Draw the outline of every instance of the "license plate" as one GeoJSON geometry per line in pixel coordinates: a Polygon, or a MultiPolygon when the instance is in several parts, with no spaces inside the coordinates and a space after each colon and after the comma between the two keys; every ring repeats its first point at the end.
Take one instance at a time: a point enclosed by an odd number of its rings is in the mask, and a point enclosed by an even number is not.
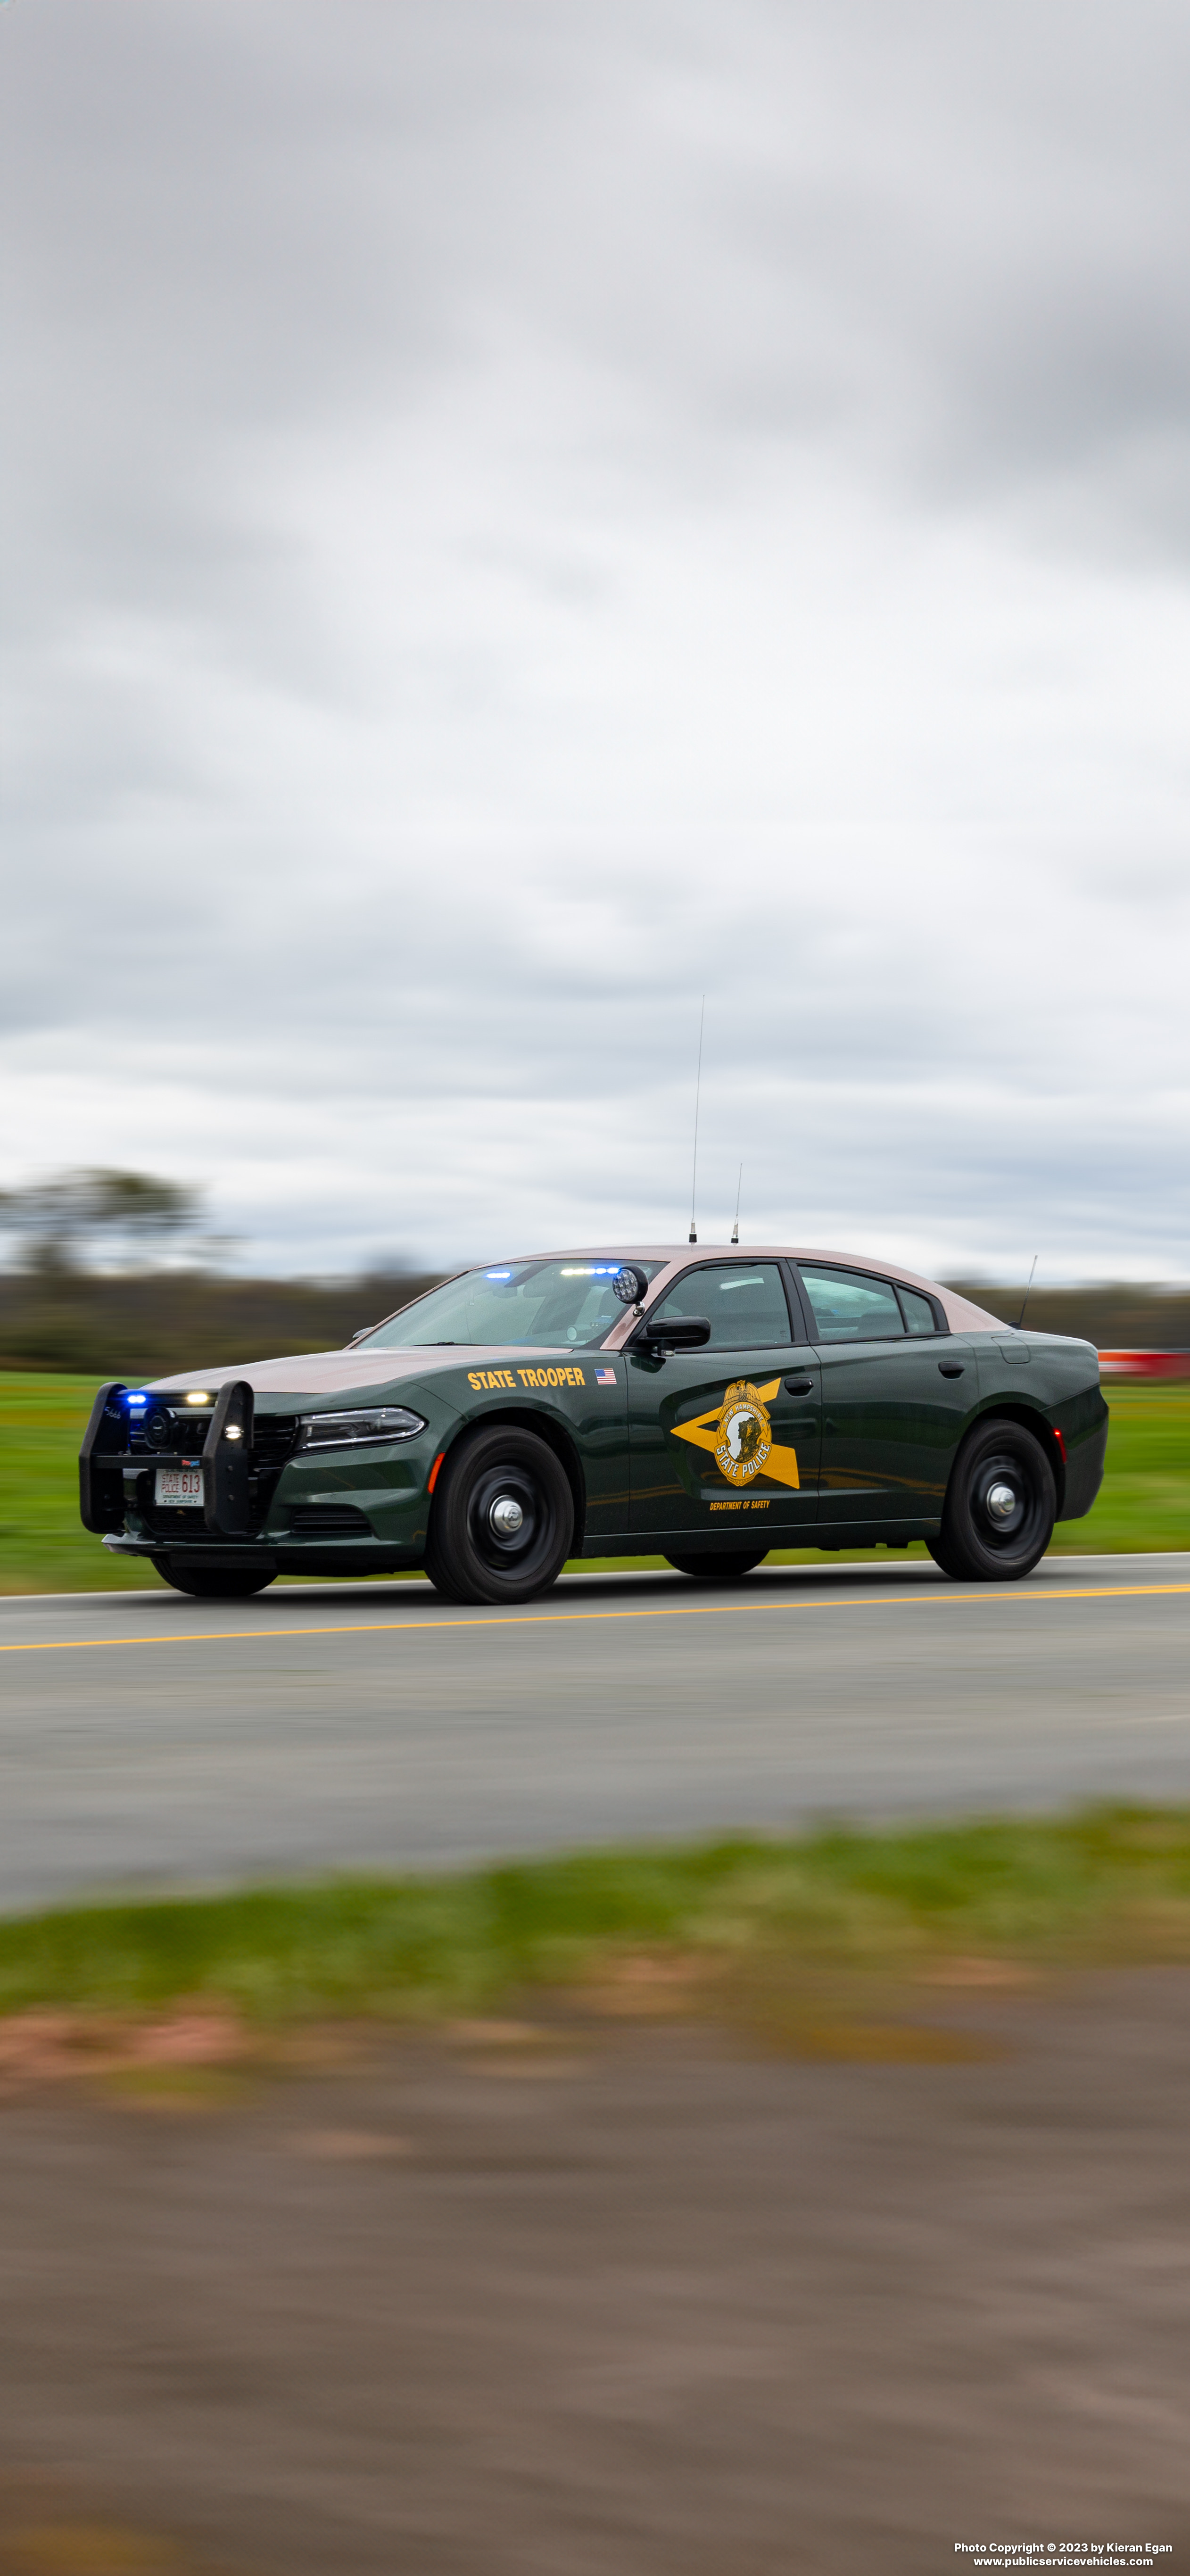
{"type": "Polygon", "coordinates": [[[201,1467],[158,1468],[156,1472],[155,1503],[176,1506],[201,1507],[203,1500],[202,1476],[201,1467]]]}

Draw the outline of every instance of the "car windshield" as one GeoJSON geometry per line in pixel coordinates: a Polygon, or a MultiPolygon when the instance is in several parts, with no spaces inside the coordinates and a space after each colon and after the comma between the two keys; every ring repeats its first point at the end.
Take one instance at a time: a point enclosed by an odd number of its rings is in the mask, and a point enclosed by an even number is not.
{"type": "MultiPolygon", "coordinates": [[[[411,1304],[364,1338],[366,1346],[389,1348],[475,1346],[591,1347],[599,1345],[630,1310],[611,1286],[622,1260],[618,1257],[506,1263],[465,1273],[411,1304]]],[[[632,1258],[632,1266],[651,1279],[664,1265],[632,1258]]]]}

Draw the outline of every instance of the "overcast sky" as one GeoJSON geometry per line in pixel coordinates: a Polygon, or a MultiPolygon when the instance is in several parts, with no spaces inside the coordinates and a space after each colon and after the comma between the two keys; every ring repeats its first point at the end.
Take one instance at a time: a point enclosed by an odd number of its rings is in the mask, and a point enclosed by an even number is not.
{"type": "Polygon", "coordinates": [[[1190,1275],[1187,932],[1190,909],[1190,17],[1172,0],[895,0],[68,0],[13,0],[0,11],[7,297],[8,819],[0,1011],[0,1182],[76,1161],[132,1165],[202,1182],[243,1263],[331,1271],[395,1252],[444,1261],[562,1243],[685,1235],[700,994],[706,994],[698,1214],[705,1239],[725,1238],[743,1161],[742,1236],[855,1246],[947,1275],[1141,1276],[1190,1275]]]}

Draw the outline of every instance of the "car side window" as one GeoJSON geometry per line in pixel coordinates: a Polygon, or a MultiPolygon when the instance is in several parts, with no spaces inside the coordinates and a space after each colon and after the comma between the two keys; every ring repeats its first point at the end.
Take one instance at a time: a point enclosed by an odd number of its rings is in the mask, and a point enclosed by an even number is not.
{"type": "Polygon", "coordinates": [[[815,1339],[823,1344],[902,1338],[906,1330],[892,1284],[867,1275],[801,1263],[799,1267],[814,1317],[815,1339]]]}
{"type": "Polygon", "coordinates": [[[727,1351],[789,1344],[792,1339],[789,1312],[780,1271],[776,1263],[740,1263],[713,1264],[684,1274],[649,1315],[709,1318],[711,1325],[710,1349],[727,1351]]]}
{"type": "Polygon", "coordinates": [[[907,1332],[911,1335],[932,1335],[938,1333],[939,1327],[931,1302],[926,1296],[903,1285],[898,1284],[898,1295],[904,1314],[907,1332]]]}

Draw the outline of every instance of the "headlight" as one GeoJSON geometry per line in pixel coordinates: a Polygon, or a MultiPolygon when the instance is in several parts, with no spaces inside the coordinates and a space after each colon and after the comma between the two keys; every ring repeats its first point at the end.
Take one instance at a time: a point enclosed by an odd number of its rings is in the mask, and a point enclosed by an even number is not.
{"type": "Polygon", "coordinates": [[[399,1407],[380,1407],[342,1412],[327,1412],[302,1418],[300,1446],[305,1450],[406,1440],[414,1437],[426,1428],[426,1421],[410,1409],[399,1407]]]}

